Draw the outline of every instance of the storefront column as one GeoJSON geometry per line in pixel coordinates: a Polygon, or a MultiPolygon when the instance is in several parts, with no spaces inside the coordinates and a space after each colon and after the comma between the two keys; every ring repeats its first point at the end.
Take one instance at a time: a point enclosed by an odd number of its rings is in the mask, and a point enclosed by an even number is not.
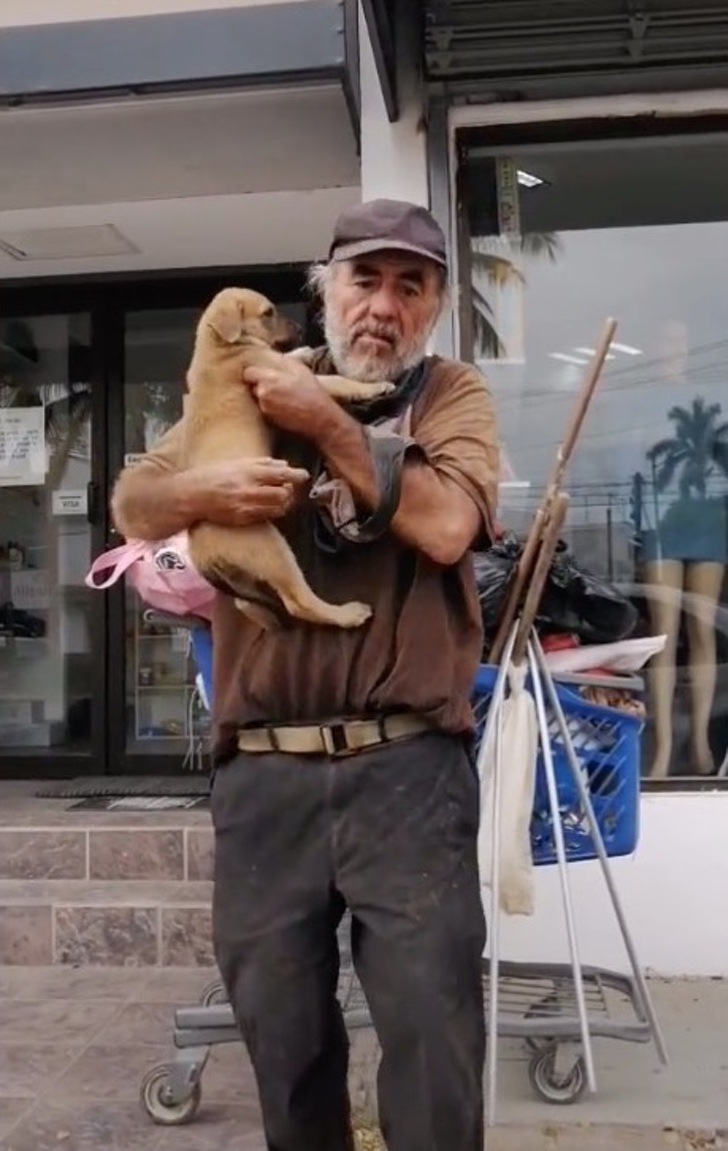
{"type": "Polygon", "coordinates": [[[400,85],[400,119],[392,124],[388,119],[365,18],[359,5],[361,111],[361,179],[362,199],[367,200],[381,197],[407,200],[428,206],[428,188],[425,127],[422,121],[423,107],[416,89],[416,83],[403,76],[400,85]]]}

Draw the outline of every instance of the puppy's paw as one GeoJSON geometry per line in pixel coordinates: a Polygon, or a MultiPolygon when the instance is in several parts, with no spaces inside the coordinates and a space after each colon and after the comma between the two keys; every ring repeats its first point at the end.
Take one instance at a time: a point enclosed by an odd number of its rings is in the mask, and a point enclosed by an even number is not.
{"type": "Polygon", "coordinates": [[[369,393],[370,396],[375,397],[389,394],[395,390],[395,383],[384,381],[380,383],[372,385],[372,389],[369,393]]]}
{"type": "Polygon", "coordinates": [[[346,629],[359,628],[372,616],[372,609],[369,605],[356,601],[352,601],[335,607],[331,613],[331,624],[346,629]]]}
{"type": "Polygon", "coordinates": [[[354,402],[368,401],[390,393],[394,390],[395,386],[392,382],[384,382],[374,383],[351,384],[350,390],[347,399],[354,402]]]}
{"type": "Polygon", "coordinates": [[[305,365],[310,367],[313,362],[315,353],[313,348],[307,347],[300,347],[285,354],[293,359],[294,358],[304,363],[305,365]]]}

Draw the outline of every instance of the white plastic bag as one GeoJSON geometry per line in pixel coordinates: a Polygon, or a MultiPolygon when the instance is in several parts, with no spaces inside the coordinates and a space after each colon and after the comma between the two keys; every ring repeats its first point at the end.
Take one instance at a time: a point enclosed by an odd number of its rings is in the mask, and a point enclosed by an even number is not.
{"type": "Polygon", "coordinates": [[[617,673],[636,673],[652,658],[663,650],[668,636],[661,636],[630,639],[603,645],[588,645],[546,653],[545,658],[548,667],[552,674],[576,674],[590,671],[597,668],[613,671],[617,673]]]}
{"type": "MultiPolygon", "coordinates": [[[[509,668],[510,696],[503,702],[501,747],[503,761],[500,766],[499,841],[499,864],[500,910],[509,915],[532,915],[534,911],[534,889],[530,829],[535,790],[538,743],[538,725],[534,699],[524,686],[528,667],[524,664],[521,668],[509,668]]],[[[495,724],[490,729],[488,743],[481,757],[481,805],[478,844],[478,858],[481,888],[492,888],[492,840],[494,821],[495,724]]]]}

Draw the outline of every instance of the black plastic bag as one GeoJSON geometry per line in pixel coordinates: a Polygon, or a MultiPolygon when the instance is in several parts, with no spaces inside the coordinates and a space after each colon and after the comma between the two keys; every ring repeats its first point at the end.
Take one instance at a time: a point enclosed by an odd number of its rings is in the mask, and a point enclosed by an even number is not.
{"type": "MultiPolygon", "coordinates": [[[[595,644],[615,642],[626,638],[633,632],[638,620],[638,609],[614,588],[578,565],[561,541],[550,568],[536,620],[536,626],[540,633],[568,633],[576,636],[584,643],[595,644]]],[[[524,546],[513,536],[507,536],[487,550],[474,555],[476,579],[485,635],[491,639],[497,630],[510,582],[524,546]]]]}

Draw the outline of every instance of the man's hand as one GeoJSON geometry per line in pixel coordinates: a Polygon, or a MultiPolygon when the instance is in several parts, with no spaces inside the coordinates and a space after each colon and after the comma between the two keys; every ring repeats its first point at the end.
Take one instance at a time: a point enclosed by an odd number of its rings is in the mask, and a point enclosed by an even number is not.
{"type": "Polygon", "coordinates": [[[305,364],[293,358],[286,358],[279,367],[249,367],[243,374],[243,382],[250,387],[265,418],[280,429],[316,441],[321,428],[328,423],[337,411],[337,405],[320,385],[315,376],[305,364]]]}
{"type": "Polygon", "coordinates": [[[310,478],[306,469],[292,467],[282,460],[262,458],[242,461],[226,461],[197,467],[180,474],[176,481],[183,487],[182,498],[188,500],[195,520],[200,519],[226,526],[244,526],[285,516],[291,509],[301,488],[310,478]]]}

